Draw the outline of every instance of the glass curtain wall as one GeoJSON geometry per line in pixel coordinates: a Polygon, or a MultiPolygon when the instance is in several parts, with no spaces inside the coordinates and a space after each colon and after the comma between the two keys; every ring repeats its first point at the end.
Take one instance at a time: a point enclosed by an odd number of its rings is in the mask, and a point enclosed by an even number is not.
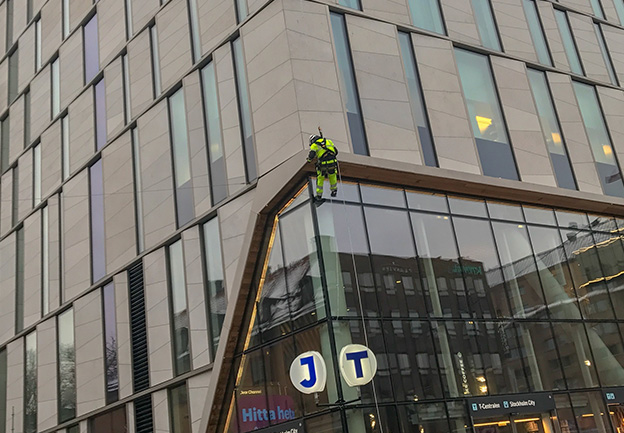
{"type": "Polygon", "coordinates": [[[304,417],[306,425],[327,432],[380,432],[380,423],[387,432],[473,432],[485,433],[486,422],[474,423],[467,415],[465,398],[547,391],[555,396],[554,418],[537,418],[536,427],[517,417],[501,424],[518,423],[518,431],[544,432],[553,420],[575,432],[611,433],[599,388],[624,384],[624,348],[619,321],[624,318],[624,220],[548,208],[345,182],[340,187],[342,199],[315,206],[309,200],[312,190],[304,189],[279,212],[268,232],[267,251],[248,308],[218,431],[243,433],[304,417]],[[348,387],[337,371],[337,355],[342,347],[352,343],[368,345],[378,358],[378,373],[372,382],[357,389],[348,387]],[[296,392],[287,374],[296,356],[311,349],[320,352],[328,367],[327,387],[316,397],[296,392]],[[340,399],[354,402],[333,412],[323,405],[340,399]]]}

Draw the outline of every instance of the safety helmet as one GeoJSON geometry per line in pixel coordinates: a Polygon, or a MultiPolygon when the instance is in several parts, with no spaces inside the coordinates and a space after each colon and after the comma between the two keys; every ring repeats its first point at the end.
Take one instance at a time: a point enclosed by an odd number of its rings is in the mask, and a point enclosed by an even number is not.
{"type": "Polygon", "coordinates": [[[310,146],[315,142],[323,137],[314,134],[309,136],[309,142],[310,146]]]}

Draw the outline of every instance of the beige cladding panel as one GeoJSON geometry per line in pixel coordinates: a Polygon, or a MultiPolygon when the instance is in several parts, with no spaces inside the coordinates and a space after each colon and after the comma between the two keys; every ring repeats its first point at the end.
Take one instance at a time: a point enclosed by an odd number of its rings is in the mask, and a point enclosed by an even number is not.
{"type": "Polygon", "coordinates": [[[68,111],[69,131],[69,163],[70,173],[72,174],[81,167],[95,153],[95,137],[93,89],[90,87],[83,92],[70,106],[68,111]]]}
{"type": "Polygon", "coordinates": [[[173,378],[173,368],[171,335],[167,281],[165,250],[161,248],[145,256],[143,260],[145,288],[145,306],[147,325],[147,336],[149,363],[150,385],[154,386],[173,378]]]}
{"type": "Polygon", "coordinates": [[[61,198],[63,230],[63,249],[62,260],[64,276],[64,299],[69,300],[86,290],[90,285],[90,267],[91,263],[90,244],[89,195],[88,182],[88,170],[84,169],[65,184],[61,198]]]}
{"type": "Polygon", "coordinates": [[[195,215],[201,215],[207,211],[212,207],[211,199],[210,182],[208,168],[208,159],[206,139],[206,131],[204,127],[204,113],[202,87],[200,80],[200,72],[196,71],[184,78],[183,82],[184,86],[184,97],[188,134],[193,190],[195,209],[195,215]]]}
{"type": "Polygon", "coordinates": [[[130,84],[130,91],[131,111],[133,119],[150,104],[153,99],[153,88],[149,30],[146,29],[133,39],[128,45],[128,57],[130,84]]]}
{"type": "Polygon", "coordinates": [[[85,19],[92,7],[92,3],[87,0],[69,0],[69,17],[70,31],[78,27],[83,20],[85,19]]]}
{"type": "Polygon", "coordinates": [[[133,28],[135,31],[135,33],[149,22],[152,18],[160,6],[160,0],[130,0],[131,5],[132,15],[133,28]]]}
{"type": "Polygon", "coordinates": [[[99,0],[97,9],[98,13],[98,21],[99,55],[100,65],[105,66],[119,51],[124,45],[126,40],[125,17],[125,9],[124,0],[99,0]]]}
{"type": "Polygon", "coordinates": [[[37,407],[37,426],[39,432],[53,427],[57,425],[57,409],[58,405],[57,396],[57,342],[56,317],[52,317],[38,324],[37,329],[37,398],[38,402],[37,407]]]}
{"type": "Polygon", "coordinates": [[[11,0],[13,3],[13,41],[15,42],[18,38],[25,28],[27,23],[27,1],[21,0],[11,0]]]}
{"type": "Polygon", "coordinates": [[[448,34],[451,38],[478,45],[482,45],[475,20],[471,2],[467,0],[440,0],[441,9],[446,23],[448,34]]]}
{"type": "Polygon", "coordinates": [[[331,28],[326,6],[311,2],[302,3],[296,0],[284,0],[284,12],[295,88],[298,113],[300,120],[300,149],[308,149],[308,136],[314,133],[319,124],[329,135],[341,154],[350,151],[348,130],[335,62],[331,28]]]}
{"type": "Polygon", "coordinates": [[[41,211],[37,211],[27,218],[24,222],[24,289],[23,294],[24,298],[23,313],[24,315],[23,320],[24,328],[27,328],[37,322],[41,317],[42,292],[41,287],[42,258],[41,243],[41,211]]]}
{"type": "Polygon", "coordinates": [[[59,119],[41,135],[41,194],[44,199],[51,193],[60,185],[62,169],[61,164],[61,120],[59,119]]]}
{"type": "Polygon", "coordinates": [[[105,398],[104,350],[101,291],[95,290],[80,298],[74,302],[75,338],[75,349],[76,399],[77,403],[75,415],[79,416],[104,406],[105,398]]]}
{"type": "Polygon", "coordinates": [[[117,57],[110,65],[105,68],[104,73],[105,98],[106,116],[106,124],[107,138],[109,139],[115,136],[121,131],[125,124],[124,101],[123,74],[121,57],[117,57]]]}
{"type": "Polygon", "coordinates": [[[347,24],[355,72],[368,142],[370,155],[417,164],[423,164],[408,96],[408,90],[396,31],[394,26],[367,19],[347,16],[347,24]]]}
{"type": "Polygon", "coordinates": [[[602,188],[599,180],[590,146],[570,78],[566,75],[548,72],[547,75],[563,135],[565,140],[568,153],[577,182],[580,191],[602,194],[602,188]]]}
{"type": "Polygon", "coordinates": [[[103,150],[102,155],[104,202],[104,210],[106,265],[107,272],[111,272],[131,261],[136,254],[134,192],[132,150],[130,132],[126,132],[103,150]]]}
{"type": "Polygon", "coordinates": [[[440,167],[460,171],[477,174],[481,173],[478,157],[465,105],[454,56],[452,44],[447,41],[422,35],[413,34],[412,38],[420,75],[424,98],[427,106],[431,128],[440,167]]]}
{"type": "Polygon", "coordinates": [[[22,92],[32,79],[35,73],[35,25],[34,21],[22,35],[19,40],[18,59],[18,92],[22,92]]]}
{"type": "Polygon", "coordinates": [[[167,390],[160,390],[152,393],[153,415],[153,421],[154,433],[170,433],[171,429],[170,427],[169,408],[167,390]]]}
{"type": "Polygon", "coordinates": [[[608,48],[615,72],[620,82],[624,82],[624,30],[610,26],[602,26],[606,46],[608,48]]]}
{"type": "Polygon", "coordinates": [[[192,358],[192,368],[197,369],[210,363],[211,359],[211,355],[209,347],[209,333],[207,319],[204,284],[202,270],[202,255],[200,239],[201,232],[198,225],[182,232],[182,237],[184,253],[186,286],[190,332],[190,338],[192,358]]]}
{"type": "Polygon", "coordinates": [[[561,4],[570,8],[578,11],[593,15],[593,10],[590,3],[591,0],[558,0],[561,4]]]}
{"type": "Polygon", "coordinates": [[[4,202],[9,205],[0,206],[0,235],[3,236],[8,233],[13,225],[13,175],[14,169],[10,169],[1,176],[0,196],[4,202]]]}
{"type": "Polygon", "coordinates": [[[156,17],[156,25],[158,36],[158,49],[160,61],[161,81],[162,89],[166,89],[175,83],[190,67],[192,63],[192,58],[190,42],[187,2],[182,0],[171,0],[156,17]]]}
{"type": "Polygon", "coordinates": [[[234,0],[216,0],[212,1],[198,1],[198,17],[202,50],[202,54],[210,51],[222,39],[224,34],[231,32],[236,26],[236,13],[234,0]]]}
{"type": "Polygon", "coordinates": [[[607,83],[611,83],[609,77],[596,34],[594,28],[592,19],[588,17],[573,13],[568,13],[570,24],[572,29],[584,69],[587,77],[607,83]]]}
{"type": "MultiPolygon", "coordinates": [[[[51,78],[50,73],[51,67],[48,65],[40,71],[30,84],[31,112],[31,138],[39,137],[50,122],[51,116],[51,78]]],[[[0,87],[1,94],[1,86],[0,87]]]]}
{"type": "Polygon", "coordinates": [[[6,432],[14,431],[19,432],[23,431],[24,383],[24,338],[20,338],[11,342],[7,347],[7,373],[6,396],[7,411],[6,424],[6,432]]]}
{"type": "Polygon", "coordinates": [[[18,173],[18,209],[17,217],[18,221],[23,219],[33,207],[33,151],[32,148],[27,151],[19,158],[17,167],[18,173]]]}
{"type": "Polygon", "coordinates": [[[42,55],[42,64],[48,61],[61,44],[62,38],[62,0],[48,0],[44,5],[41,11],[42,55]]]}
{"type": "Polygon", "coordinates": [[[255,13],[272,0],[246,0],[247,2],[248,8],[248,15],[251,15],[255,13]]]}
{"type": "MultiPolygon", "coordinates": [[[[60,98],[61,110],[66,107],[80,92],[83,87],[84,77],[83,54],[83,41],[82,32],[78,31],[73,33],[63,44],[60,49],[59,56],[60,92],[60,98]]],[[[73,2],[76,3],[82,3],[83,1],[73,2]]]]}
{"type": "Polygon", "coordinates": [[[214,52],[213,57],[215,63],[221,120],[228,186],[230,195],[242,189],[245,185],[245,169],[243,159],[239,113],[238,108],[236,84],[234,74],[231,44],[225,44],[214,52]]]}
{"type": "Polygon", "coordinates": [[[555,17],[554,8],[550,2],[538,1],[536,3],[547,43],[549,47],[554,66],[557,68],[569,71],[570,67],[566,55],[563,43],[555,17]]]}
{"type": "Polygon", "coordinates": [[[188,400],[191,425],[191,433],[205,433],[200,431],[200,425],[202,418],[204,415],[204,406],[208,392],[212,377],[212,371],[208,371],[188,379],[188,400]]]}
{"type": "Polygon", "coordinates": [[[368,15],[379,18],[383,20],[397,23],[411,25],[410,14],[407,0],[361,0],[362,10],[368,15]]]}
{"type": "Polygon", "coordinates": [[[129,313],[130,309],[129,300],[128,275],[125,271],[114,276],[115,311],[116,317],[117,358],[118,364],[119,396],[120,400],[129,396],[133,393],[132,347],[130,324],[130,317],[129,313]]]}
{"type": "Polygon", "coordinates": [[[517,0],[497,0],[492,2],[492,6],[501,40],[505,52],[511,55],[516,56],[530,61],[537,62],[537,56],[530,33],[522,2],[517,0]]]}
{"type": "Polygon", "coordinates": [[[0,241],[0,285],[4,288],[0,293],[0,342],[4,342],[14,335],[15,325],[15,286],[16,282],[15,278],[16,262],[16,238],[15,231],[0,241]]]}
{"type": "Polygon", "coordinates": [[[620,0],[600,0],[601,5],[606,19],[616,25],[621,25],[617,11],[614,2],[617,1],[622,1],[620,0]]]}
{"type": "Polygon", "coordinates": [[[243,28],[243,42],[249,88],[249,96],[252,113],[257,162],[259,175],[262,175],[297,152],[301,150],[300,125],[298,116],[295,89],[290,59],[289,40],[285,25],[284,12],[280,2],[272,2],[243,28]]]}
{"type": "Polygon", "coordinates": [[[167,108],[167,101],[163,100],[138,120],[139,147],[141,175],[144,233],[146,249],[154,246],[164,238],[174,232],[176,228],[175,207],[173,189],[171,149],[169,141],[169,134],[167,108]]]}

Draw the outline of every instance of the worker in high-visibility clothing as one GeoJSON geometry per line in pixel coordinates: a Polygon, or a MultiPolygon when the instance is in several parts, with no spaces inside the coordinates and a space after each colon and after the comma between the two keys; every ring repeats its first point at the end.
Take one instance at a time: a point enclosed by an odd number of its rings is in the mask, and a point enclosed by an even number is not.
{"type": "Polygon", "coordinates": [[[324,182],[326,177],[329,178],[331,194],[332,198],[337,196],[337,158],[338,151],[332,141],[319,135],[311,135],[309,139],[310,149],[307,162],[311,162],[316,159],[317,182],[316,195],[317,201],[322,198],[324,182]]]}

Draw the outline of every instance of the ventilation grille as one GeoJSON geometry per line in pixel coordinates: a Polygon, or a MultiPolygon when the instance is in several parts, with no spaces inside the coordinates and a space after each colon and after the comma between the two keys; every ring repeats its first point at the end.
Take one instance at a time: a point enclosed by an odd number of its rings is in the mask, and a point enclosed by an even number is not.
{"type": "Polygon", "coordinates": [[[135,427],[136,425],[135,433],[153,433],[153,420],[152,403],[151,394],[148,394],[139,398],[135,400],[134,404],[135,408],[135,427]]]}
{"type": "Polygon", "coordinates": [[[133,381],[134,391],[136,393],[149,388],[149,372],[145,304],[143,269],[142,261],[128,270],[130,307],[130,317],[132,348],[133,381]]]}

